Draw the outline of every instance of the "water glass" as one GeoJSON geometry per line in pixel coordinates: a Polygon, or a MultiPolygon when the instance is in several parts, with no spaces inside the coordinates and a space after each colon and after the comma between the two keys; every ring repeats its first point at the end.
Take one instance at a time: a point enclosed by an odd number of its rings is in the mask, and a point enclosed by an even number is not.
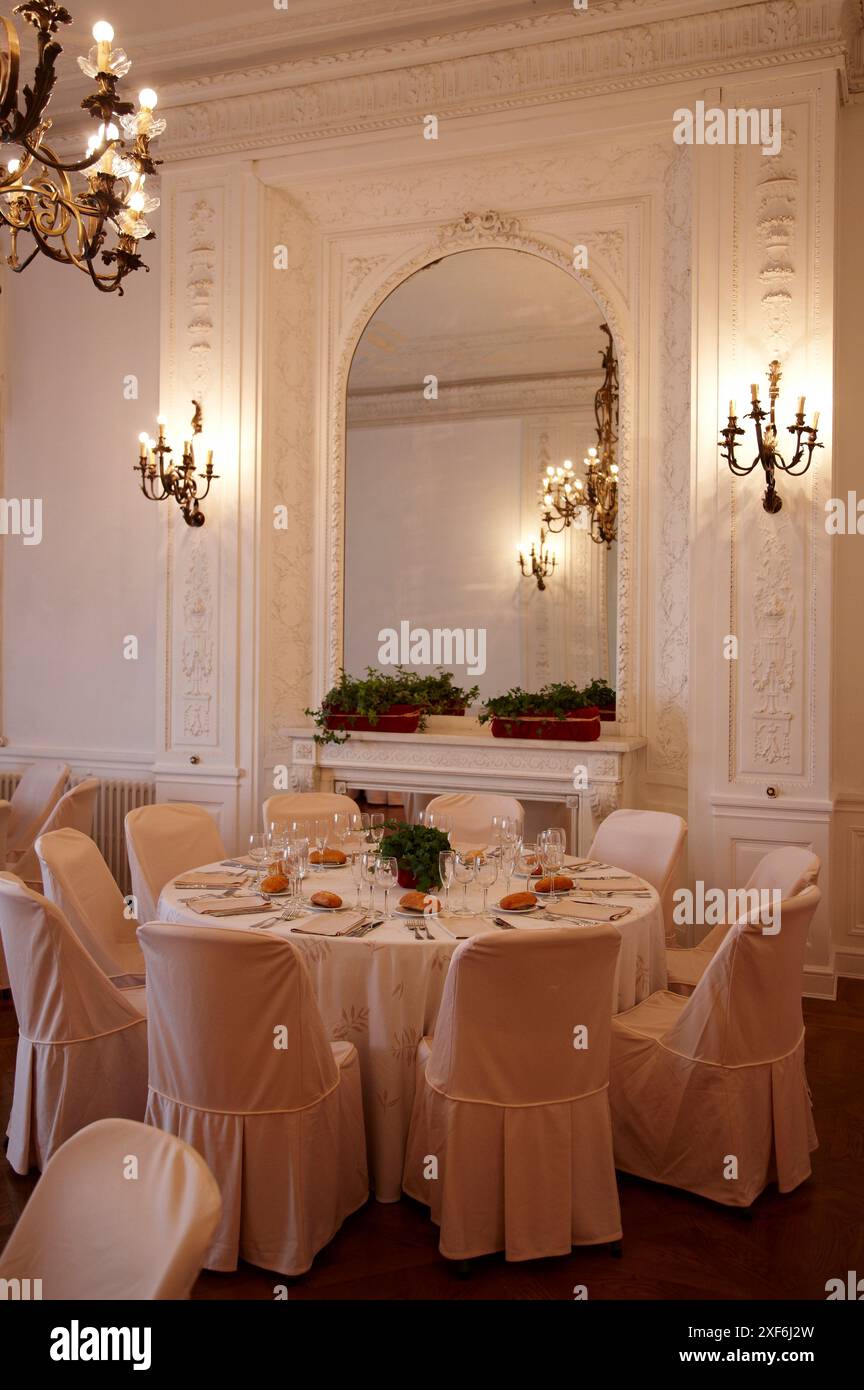
{"type": "Polygon", "coordinates": [[[455,852],[454,859],[454,876],[455,882],[463,886],[463,899],[462,910],[464,916],[474,916],[473,912],[468,909],[467,902],[467,893],[468,885],[474,881],[476,874],[476,857],[472,854],[463,855],[455,852]]]}
{"type": "Polygon", "coordinates": [[[384,914],[386,919],[389,914],[388,910],[390,889],[398,883],[398,862],[396,858],[378,855],[375,859],[375,881],[384,888],[384,914]]]}
{"type": "Polygon", "coordinates": [[[454,871],[455,855],[453,851],[440,851],[439,856],[439,875],[445,891],[445,912],[449,914],[449,906],[450,888],[454,879],[454,871]]]}
{"type": "Polygon", "coordinates": [[[499,860],[487,855],[476,861],[476,880],[483,890],[483,915],[486,915],[488,890],[497,880],[499,872],[499,860]]]}
{"type": "Polygon", "coordinates": [[[264,869],[270,857],[269,832],[254,832],[249,837],[249,856],[257,867],[255,890],[260,890],[264,869]]]}

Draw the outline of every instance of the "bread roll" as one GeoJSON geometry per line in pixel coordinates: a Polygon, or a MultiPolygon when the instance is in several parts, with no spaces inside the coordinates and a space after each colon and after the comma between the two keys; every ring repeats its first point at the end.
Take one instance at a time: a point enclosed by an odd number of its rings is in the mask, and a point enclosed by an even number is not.
{"type": "Polygon", "coordinates": [[[508,895],[502,898],[499,905],[502,909],[509,910],[518,910],[536,905],[538,900],[535,894],[531,892],[517,892],[508,895]]]}
{"type": "Polygon", "coordinates": [[[285,892],[289,887],[289,881],[282,873],[274,872],[265,877],[261,885],[261,892],[272,894],[285,892]]]}
{"type": "Polygon", "coordinates": [[[326,891],[319,891],[311,895],[310,901],[314,905],[327,908],[338,908],[342,906],[342,898],[337,894],[326,891]]]}
{"type": "Polygon", "coordinates": [[[347,857],[343,852],[329,848],[325,848],[323,852],[316,850],[311,853],[309,857],[309,862],[314,864],[343,865],[347,863],[347,857]]]}
{"type": "Polygon", "coordinates": [[[404,894],[399,903],[400,908],[407,911],[414,911],[420,913],[426,911],[438,913],[441,906],[440,901],[437,897],[418,891],[414,891],[404,894]]]}
{"type": "Polygon", "coordinates": [[[538,893],[563,892],[570,890],[574,887],[574,881],[569,877],[562,875],[555,875],[557,876],[542,878],[537,882],[536,887],[538,893]]]}

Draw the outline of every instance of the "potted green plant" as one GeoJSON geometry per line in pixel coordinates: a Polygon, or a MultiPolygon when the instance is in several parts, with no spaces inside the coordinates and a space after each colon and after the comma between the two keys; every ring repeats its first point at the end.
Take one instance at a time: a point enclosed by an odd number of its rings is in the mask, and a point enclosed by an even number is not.
{"type": "Polygon", "coordinates": [[[494,737],[576,741],[595,741],[600,735],[600,712],[581,688],[572,683],[552,682],[533,693],[514,686],[508,693],[485,700],[479,719],[481,723],[491,722],[491,730],[494,737]]]}
{"type": "Polygon", "coordinates": [[[465,715],[468,708],[477,698],[480,688],[476,685],[467,689],[455,685],[453,673],[440,667],[433,673],[422,675],[399,666],[395,671],[404,680],[406,693],[418,702],[427,714],[442,715],[465,715]]]}
{"type": "Polygon", "coordinates": [[[616,720],[616,693],[604,678],[596,678],[584,688],[584,693],[591,703],[597,706],[599,710],[599,718],[604,722],[616,720]]]}
{"type": "Polygon", "coordinates": [[[364,678],[355,678],[342,671],[338,683],[328,691],[318,709],[307,709],[303,712],[313,719],[319,731],[314,737],[319,744],[345,742],[351,732],[370,731],[385,733],[412,733],[425,726],[426,711],[407,684],[403,675],[388,675],[369,667],[364,678]]]}
{"type": "Polygon", "coordinates": [[[429,892],[440,887],[439,854],[450,849],[448,837],[444,832],[433,827],[389,821],[385,823],[385,833],[382,838],[379,851],[382,857],[393,857],[398,860],[398,884],[407,890],[429,892]]]}

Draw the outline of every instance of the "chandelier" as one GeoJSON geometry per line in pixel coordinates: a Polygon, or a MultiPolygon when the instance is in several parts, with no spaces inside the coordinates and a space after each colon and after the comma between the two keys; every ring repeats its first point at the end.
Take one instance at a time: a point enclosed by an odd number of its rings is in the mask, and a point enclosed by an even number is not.
{"type": "Polygon", "coordinates": [[[539,547],[532,540],[527,560],[523,548],[519,547],[518,562],[523,577],[536,579],[537,588],[543,592],[546,588],[545,580],[553,575],[556,567],[556,558],[554,552],[546,545],[546,533],[542,525],[540,529],[539,547]]]}
{"type": "Polygon", "coordinates": [[[576,522],[585,525],[594,543],[610,546],[617,536],[618,490],[618,465],[616,461],[619,421],[619,395],[618,368],[611,331],[606,323],[600,326],[610,341],[601,354],[605,380],[595,394],[594,405],[598,446],[589,449],[583,461],[585,472],[584,480],[575,477],[572,461],[567,459],[560,465],[548,465],[541,481],[541,509],[546,530],[555,535],[576,522]]]}
{"type": "Polygon", "coordinates": [[[9,233],[7,264],[19,274],[40,254],[86,272],[100,291],[123,293],[122,279],[144,264],[139,253],[140,242],[155,237],[145,217],[160,205],[145,189],[145,180],[158,172],[150,152],[150,142],[165,130],[165,121],[154,117],[157,94],[148,88],[139,92],[138,109],[117,97],[116,84],[132,67],[124,50],[111,48],[115,33],[109,23],[100,20],[91,30],[96,44],[77,62],[85,75],[95,81],[96,89],[80,103],[98,125],[90,139],[83,159],[62,161],[46,141],[53,122],[45,113],[56,81],[55,66],[62,49],[54,37],[60,25],[72,23],[68,10],[57,4],[29,0],[13,10],[36,29],[38,50],[33,84],[23,86],[23,110],[19,105],[20,46],[16,29],[6,17],[0,16],[0,143],[16,148],[16,155],[0,163],[0,227],[9,233]],[[72,175],[84,175],[78,187],[73,186],[72,175]]]}

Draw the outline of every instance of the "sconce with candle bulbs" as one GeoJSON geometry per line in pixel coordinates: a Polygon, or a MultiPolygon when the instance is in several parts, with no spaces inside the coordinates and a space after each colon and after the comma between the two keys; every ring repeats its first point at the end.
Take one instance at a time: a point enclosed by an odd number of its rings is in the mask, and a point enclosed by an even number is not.
{"type": "Polygon", "coordinates": [[[205,470],[197,476],[206,480],[206,488],[199,494],[196,480],[193,440],[203,429],[203,410],[201,402],[193,400],[192,439],[184,442],[182,461],[179,467],[165,458],[173,452],[165,437],[166,423],[163,417],[158,418],[158,442],[144,432],[139,435],[139,458],[134,470],[140,473],[140,488],[148,500],[161,501],[173,496],[180,507],[187,525],[196,528],[205,525],[205,516],[198,505],[209,495],[212,479],[220,477],[213,472],[213,451],[208,451],[205,470]]]}
{"type": "Polygon", "coordinates": [[[556,566],[556,558],[554,553],[546,544],[547,533],[541,525],[539,543],[539,547],[532,541],[527,561],[522,547],[519,548],[518,561],[523,577],[535,579],[539,590],[544,591],[546,587],[545,580],[554,573],[556,566]]]}
{"type": "Polygon", "coordinates": [[[801,476],[809,470],[815,448],[825,447],[817,439],[820,412],[815,412],[810,426],[805,423],[805,396],[799,397],[795,423],[787,427],[789,433],[796,437],[796,449],[788,464],[777,448],[778,434],[775,416],[775,409],[782,373],[779,360],[770,361],[767,374],[769,382],[769,410],[767,414],[760,405],[758,384],[751,384],[751,410],[742,418],[754,420],[758,454],[749,465],[739,464],[736,457],[739,438],[745,436],[745,430],[739,427],[735,401],[730,399],[728,425],[720,431],[722,456],[735,476],[747,476],[761,463],[767,484],[762,507],[773,515],[782,508],[782,500],[776,491],[775,471],[779,469],[792,476],[801,476]]]}

